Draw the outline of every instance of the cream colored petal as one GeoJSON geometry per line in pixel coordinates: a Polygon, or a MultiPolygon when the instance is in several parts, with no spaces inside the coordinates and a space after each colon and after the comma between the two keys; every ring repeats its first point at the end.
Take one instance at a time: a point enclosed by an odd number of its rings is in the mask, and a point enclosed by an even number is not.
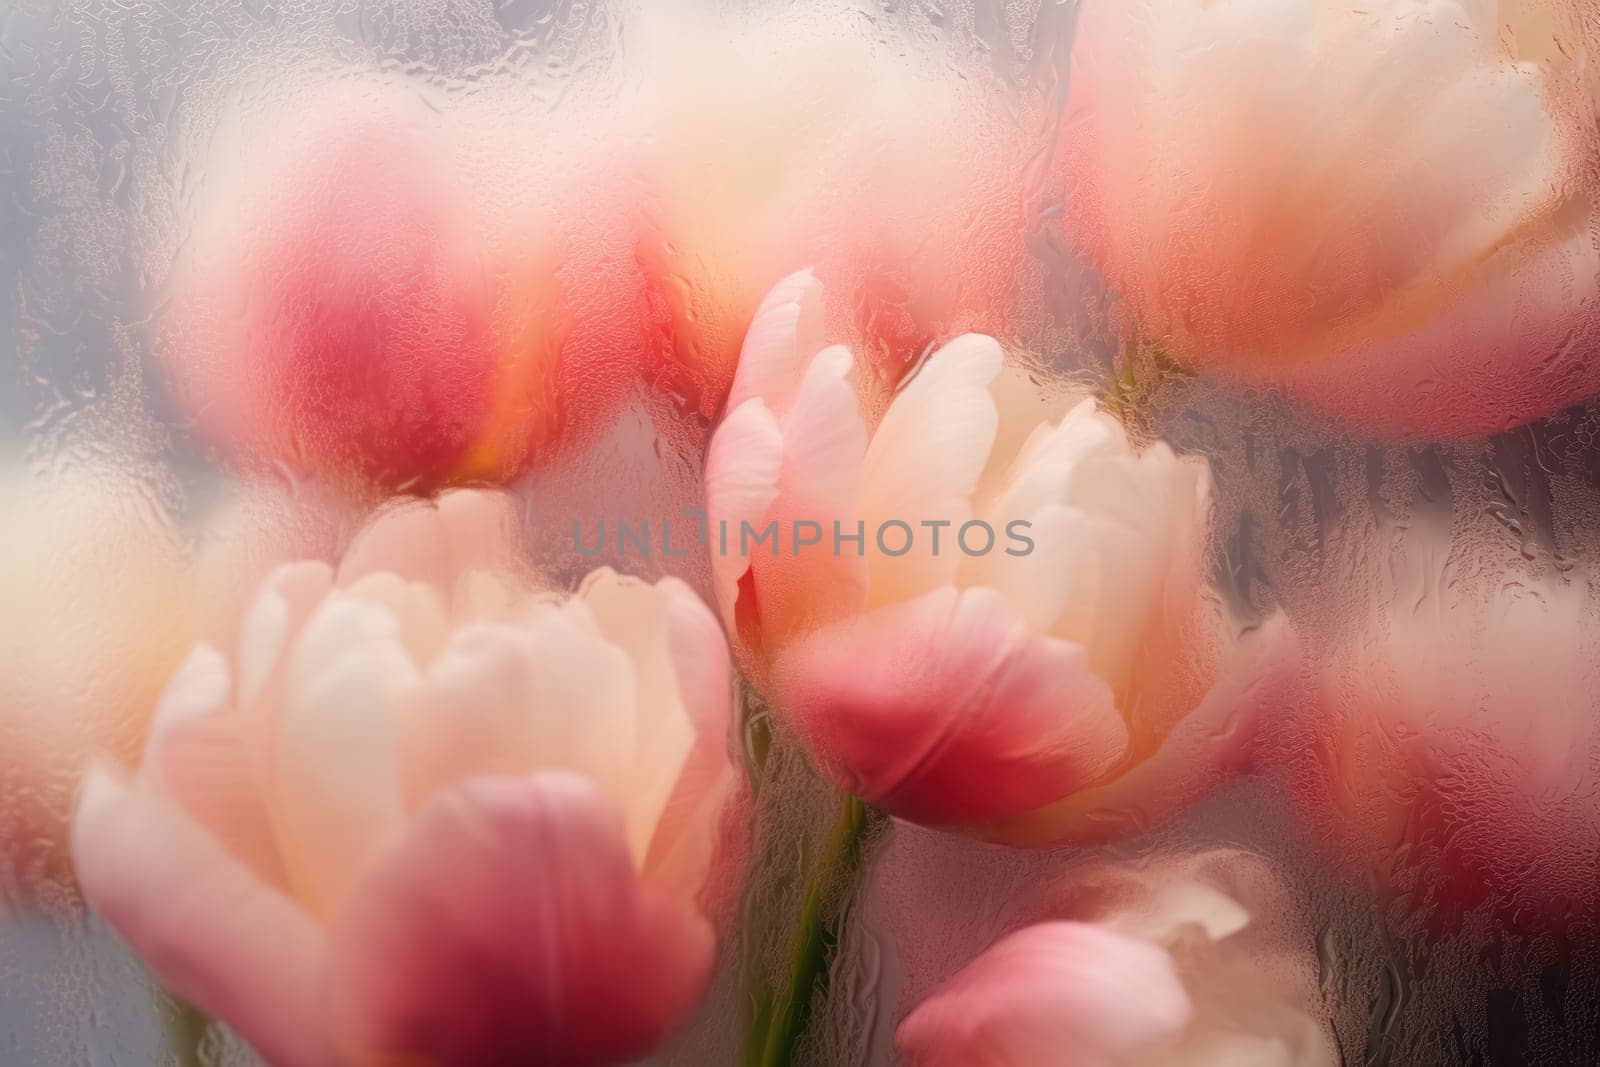
{"type": "Polygon", "coordinates": [[[1000,372],[1004,356],[997,341],[980,335],[958,337],[935,353],[890,404],[867,449],[862,491],[862,516],[867,522],[870,606],[878,606],[913,597],[951,581],[962,557],[953,542],[960,525],[971,517],[971,498],[995,440],[998,414],[987,387],[1000,372]],[[897,556],[884,553],[875,542],[881,530],[891,553],[903,547],[906,532],[898,527],[889,532],[886,523],[906,523],[914,538],[910,551],[897,556]],[[925,522],[948,522],[937,551],[933,544],[933,530],[922,527],[925,522]]]}
{"type": "Polygon", "coordinates": [[[732,628],[740,579],[749,565],[740,533],[746,523],[757,529],[765,525],[769,509],[777,496],[784,441],[776,418],[759,398],[753,398],[732,411],[718,428],[708,447],[705,477],[708,540],[718,607],[732,628]]]}
{"type": "Polygon", "coordinates": [[[1020,447],[1008,473],[1010,485],[1024,487],[1035,479],[1042,479],[1042,485],[1035,492],[1058,492],[1059,480],[1083,462],[1100,457],[1126,454],[1131,450],[1125,428],[1117,419],[1099,408],[1098,402],[1091,398],[1078,402],[1055,423],[1040,423],[1020,447]]]}
{"type": "Polygon", "coordinates": [[[1150,899],[1137,909],[1116,916],[1108,925],[1124,933],[1165,946],[1176,945],[1191,929],[1211,942],[1221,941],[1243,930],[1251,922],[1251,915],[1238,901],[1214,886],[1198,880],[1177,880],[1157,886],[1150,899]]]}
{"type": "Polygon", "coordinates": [[[337,582],[342,588],[369,574],[387,572],[421,580],[440,582],[448,570],[445,540],[437,511],[430,501],[403,499],[391,503],[375,514],[351,542],[339,563],[337,582]]]}
{"type": "Polygon", "coordinates": [[[371,573],[389,571],[411,580],[425,581],[452,593],[463,575],[475,570],[515,570],[517,555],[517,503],[512,495],[498,490],[466,489],[449,492],[429,501],[408,501],[388,507],[357,535],[340,563],[337,583],[344,587],[371,573]]]}
{"type": "MultiPolygon", "coordinates": [[[[546,680],[538,677],[539,661],[535,635],[520,627],[482,624],[457,630],[419,684],[405,690],[400,699],[405,740],[404,769],[408,805],[415,810],[436,792],[476,773],[522,775],[534,770],[548,753],[550,743],[541,734],[541,712],[530,704],[546,680]]],[[[556,714],[570,713],[571,708],[558,708],[556,714]]]]}
{"type": "Polygon", "coordinates": [[[389,610],[343,593],[330,594],[307,623],[290,654],[272,735],[268,797],[293,886],[312,910],[324,916],[337,906],[355,880],[398,831],[405,817],[400,788],[397,702],[405,690],[418,684],[418,672],[402,644],[398,623],[389,610]]]}
{"type": "Polygon", "coordinates": [[[540,685],[529,701],[540,725],[542,768],[562,768],[583,772],[621,799],[636,770],[633,754],[638,751],[640,725],[640,696],[637,670],[624,651],[605,639],[587,604],[576,598],[559,607],[540,611],[531,626],[540,685]]]}
{"type": "Polygon", "coordinates": [[[173,678],[158,705],[139,770],[140,786],[156,789],[179,804],[189,816],[213,835],[233,856],[274,887],[286,887],[287,881],[276,839],[260,788],[259,767],[242,731],[243,721],[231,708],[231,680],[228,663],[214,647],[199,644],[173,678]]]}
{"type": "Polygon", "coordinates": [[[479,570],[465,575],[455,591],[451,622],[456,627],[479,623],[508,623],[514,618],[527,595],[527,591],[510,576],[503,573],[479,570]]]}
{"type": "Polygon", "coordinates": [[[782,496],[796,507],[808,510],[811,517],[823,521],[841,516],[843,507],[854,504],[860,491],[868,435],[860,413],[860,404],[851,380],[854,364],[849,348],[836,344],[818,352],[805,369],[792,404],[781,420],[786,461],[781,478],[782,496]]]}
{"type": "Polygon", "coordinates": [[[822,291],[809,269],[790,275],[776,284],[757,308],[745,336],[726,409],[733,411],[751,399],[759,399],[773,412],[785,412],[809,360],[822,344],[822,291]]]}
{"type": "Polygon", "coordinates": [[[159,783],[162,751],[171,734],[191,722],[224,713],[229,709],[232,686],[231,672],[227,660],[214,646],[203,642],[196,645],[174,674],[156,705],[143,755],[141,776],[159,783]]]}
{"type": "Polygon", "coordinates": [[[696,743],[657,824],[644,871],[660,884],[678,886],[686,895],[698,895],[706,883],[715,852],[724,804],[735,792],[739,775],[734,758],[734,692],[726,642],[714,616],[686,585],[669,579],[662,584],[673,597],[669,615],[669,645],[687,710],[696,728],[696,743]]]}
{"type": "Polygon", "coordinates": [[[777,523],[774,548],[753,549],[750,561],[763,638],[770,653],[798,634],[860,611],[865,601],[868,568],[862,554],[848,546],[835,550],[835,523],[846,534],[853,533],[861,516],[860,499],[867,437],[851,375],[853,363],[848,349],[835,345],[815,355],[782,422],[784,460],[777,497],[767,513],[777,523]]]}
{"type": "Polygon", "coordinates": [[[239,702],[241,709],[247,712],[266,694],[289,643],[332,586],[333,568],[318,561],[282,565],[269,575],[242,623],[238,656],[239,670],[239,702]]]}
{"type": "Polygon", "coordinates": [[[450,627],[450,606],[440,588],[424,582],[406,580],[390,572],[374,572],[354,581],[344,588],[347,594],[387,608],[396,620],[401,641],[413,662],[424,667],[437,655],[448,639],[450,627]]]}
{"type": "Polygon", "coordinates": [[[1066,628],[1057,625],[1064,614],[1097,604],[1107,577],[1101,569],[1097,541],[1088,516],[1079,509],[1057,505],[1045,506],[1030,512],[1013,510],[1002,503],[985,515],[997,533],[997,548],[988,554],[962,561],[961,586],[988,586],[998,591],[1032,630],[1050,633],[1089,647],[1094,635],[1088,627],[1066,628]],[[1008,530],[1012,523],[1019,520],[1027,524],[1008,530]]]}
{"type": "Polygon", "coordinates": [[[1088,521],[1100,573],[1116,579],[1101,586],[1103,594],[1092,603],[1071,604],[1054,631],[1089,647],[1097,670],[1122,693],[1130,692],[1139,651],[1159,628],[1192,613],[1203,579],[1209,515],[1209,475],[1202,459],[1177,457],[1159,441],[1140,455],[1096,457],[1073,468],[1068,498],[1091,517],[1088,521]]]}
{"type": "MultiPolygon", "coordinates": [[[[676,597],[693,595],[681,583],[653,586],[618,574],[608,568],[591,573],[580,594],[604,639],[626,654],[633,668],[636,715],[631,781],[622,799],[626,834],[633,854],[642,861],[647,854],[662,812],[675,791],[686,762],[698,740],[697,720],[692,717],[678,671],[679,655],[691,656],[688,665],[702,673],[716,674],[715,663],[708,660],[707,639],[713,631],[720,643],[720,631],[701,630],[693,635],[679,635],[677,650],[673,648],[673,627],[691,619],[674,619],[676,597]]],[[[724,710],[726,706],[726,654],[723,650],[724,710]]],[[[700,706],[694,711],[703,717],[710,710],[700,706]]]]}
{"type": "MultiPolygon", "coordinates": [[[[435,500],[447,556],[451,563],[455,578],[475,570],[515,570],[519,545],[519,503],[516,496],[506,491],[486,489],[457,489],[440,494],[435,500]]],[[[456,582],[450,581],[445,587],[452,588],[456,582]]]]}

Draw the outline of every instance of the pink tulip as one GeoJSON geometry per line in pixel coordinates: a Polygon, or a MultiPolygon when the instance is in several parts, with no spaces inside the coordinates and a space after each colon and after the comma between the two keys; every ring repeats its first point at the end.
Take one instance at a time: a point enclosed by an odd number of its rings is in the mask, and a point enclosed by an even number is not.
{"type": "Polygon", "coordinates": [[[72,845],[87,898],[172,990],[229,1024],[274,1062],[615,1062],[644,1056],[694,1008],[710,974],[715,935],[702,911],[719,810],[734,776],[726,749],[729,687],[726,648],[713,615],[678,581],[645,584],[600,570],[569,600],[538,592],[516,568],[509,499],[483,490],[387,510],[354,541],[336,571],[321,563],[287,564],[268,578],[244,624],[235,658],[200,644],[166,689],[136,780],[97,771],[83,790],[72,845]]]}
{"type": "Polygon", "coordinates": [[[582,119],[536,124],[446,106],[419,88],[374,80],[307,89],[258,113],[225,111],[212,136],[193,233],[175,256],[171,304],[158,316],[158,354],[176,399],[204,436],[244,466],[279,467],[344,483],[416,490],[470,480],[509,479],[556,444],[613,416],[632,382],[667,353],[667,313],[636,261],[624,173],[588,146],[582,119]]]}
{"type": "Polygon", "coordinates": [[[1239,642],[1204,587],[1210,480],[1203,460],[1176,457],[1163,443],[1135,450],[1120,423],[1087,401],[1047,397],[986,337],[966,334],[934,353],[873,424],[857,394],[850,350],[820,345],[820,286],[805,272],[780,282],[759,309],[746,340],[725,419],[709,447],[706,483],[716,596],[750,673],[831,775],[867,800],[905,818],[1032,844],[1129,830],[1193,798],[1242,755],[1256,716],[1292,670],[1292,643],[1280,618],[1239,642]]]}
{"type": "Polygon", "coordinates": [[[1069,225],[1125,305],[1141,337],[1178,359],[1245,380],[1269,382],[1364,431],[1413,439],[1470,436],[1503,429],[1579,401],[1600,389],[1600,260],[1594,104],[1565,40],[1531,3],[1497,21],[1502,5],[1433,0],[1348,5],[1276,0],[1094,0],[1083,4],[1072,61],[1072,86],[1062,132],[1069,225]]]}
{"type": "Polygon", "coordinates": [[[1445,558],[1442,547],[1430,558],[1404,560],[1345,643],[1332,649],[1323,669],[1320,706],[1302,736],[1289,738],[1300,796],[1315,833],[1365,882],[1375,873],[1384,888],[1426,908],[1434,923],[1449,927],[1468,909],[1484,904],[1522,924],[1566,920],[1596,908],[1592,857],[1600,851],[1600,707],[1592,594],[1584,575],[1533,580],[1497,574],[1485,582],[1434,562],[1445,558]]]}
{"type": "Polygon", "coordinates": [[[136,757],[163,681],[181,659],[193,626],[189,580],[178,528],[145,486],[128,469],[71,467],[31,473],[9,463],[0,468],[0,496],[7,504],[0,518],[0,605],[0,731],[6,756],[0,762],[0,913],[8,903],[47,907],[68,900],[67,830],[75,791],[87,763],[97,752],[128,761],[136,757]]]}
{"type": "Polygon", "coordinates": [[[1221,1064],[1261,1067],[1318,1067],[1339,1062],[1328,1033],[1314,1017],[1313,954],[1309,938],[1298,948],[1274,928],[1289,901],[1283,888],[1256,857],[1221,850],[1159,864],[1092,867],[1075,875],[1058,912],[1069,917],[1040,922],[1005,937],[930,994],[899,1026],[895,1043],[911,1067],[1198,1067],[1221,1064]],[[1255,928],[1254,915],[1265,916],[1265,928],[1255,928]]]}

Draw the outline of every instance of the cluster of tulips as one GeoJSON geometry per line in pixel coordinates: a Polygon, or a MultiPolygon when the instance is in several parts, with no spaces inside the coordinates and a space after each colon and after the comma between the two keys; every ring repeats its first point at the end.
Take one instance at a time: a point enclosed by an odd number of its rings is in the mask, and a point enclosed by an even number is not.
{"type": "MultiPolygon", "coordinates": [[[[1250,767],[1286,767],[1297,811],[1333,860],[1424,882],[1442,915],[1509,901],[1562,911],[1591,895],[1564,857],[1600,849],[1599,617],[1585,573],[1435,587],[1449,539],[1417,531],[1359,612],[1317,655],[1284,611],[1243,617],[1217,589],[1209,462],[1173,452],[1020,341],[1050,330],[1034,226],[1045,216],[1114,294],[1108,328],[1190,371],[1279,391],[1298,411],[1379,440],[1439,441],[1514,427],[1600,392],[1600,79],[1589,69],[1582,9],[1530,1],[1501,18],[1466,0],[1082,0],[1064,107],[1041,122],[919,52],[859,38],[851,21],[790,15],[732,28],[644,13],[624,64],[539,115],[363,73],[314,85],[217,123],[201,198],[149,337],[164,387],[236,487],[196,537],[112,472],[13,473],[0,627],[0,711],[12,756],[0,774],[0,867],[13,909],[49,907],[45,885],[73,886],[172,992],[225,1023],[274,1063],[625,1063],[665,1048],[697,1010],[734,931],[752,804],[737,740],[758,705],[834,788],[896,819],[1017,849],[1099,846],[1159,826],[1250,767]],[[595,442],[628,407],[667,397],[678,417],[709,420],[698,497],[708,537],[680,576],[647,581],[601,567],[575,583],[541,569],[518,479],[595,442]],[[1382,867],[1398,835],[1420,823],[1438,831],[1405,872],[1382,867]],[[1042,171],[1061,211],[1029,202],[1042,171]]],[[[1328,1064],[1340,1062],[1315,982],[1315,946],[1287,935],[1294,890],[1266,859],[1234,848],[1089,863],[1040,893],[1032,919],[964,962],[896,1015],[895,1048],[911,1064],[1328,1064]]]]}

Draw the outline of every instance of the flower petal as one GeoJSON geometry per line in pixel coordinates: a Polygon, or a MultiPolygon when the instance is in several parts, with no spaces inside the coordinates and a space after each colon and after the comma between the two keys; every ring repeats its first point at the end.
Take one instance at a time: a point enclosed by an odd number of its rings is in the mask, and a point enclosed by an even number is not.
{"type": "Polygon", "coordinates": [[[401,691],[417,683],[418,673],[401,643],[398,625],[389,610],[343,593],[330,594],[303,628],[286,665],[282,695],[273,729],[267,781],[267,800],[279,827],[279,839],[296,892],[319,914],[326,915],[343,897],[354,880],[401,825],[404,813],[400,789],[396,705],[401,691]]]}
{"type": "Polygon", "coordinates": [[[229,705],[231,679],[227,660],[211,645],[199,644],[171,680],[157,707],[139,770],[139,780],[174,800],[193,819],[273,887],[283,888],[288,883],[271,822],[260,788],[259,767],[242,731],[243,723],[229,705]]]}
{"type": "Polygon", "coordinates": [[[1600,288],[1600,252],[1589,219],[1576,219],[1567,231],[1532,256],[1515,247],[1502,257],[1508,262],[1473,286],[1458,287],[1424,324],[1402,335],[1353,340],[1332,358],[1286,369],[1275,377],[1287,394],[1335,415],[1361,431],[1407,440],[1453,439],[1498,433],[1591,396],[1600,386],[1600,364],[1590,356],[1600,342],[1600,310],[1594,295],[1600,288]]]}
{"type": "Polygon", "coordinates": [[[734,620],[740,580],[749,565],[740,534],[746,524],[759,529],[777,495],[784,441],[776,418],[759,398],[753,398],[732,411],[718,428],[709,445],[706,460],[707,541],[711,553],[713,578],[718,607],[726,620],[734,620]]]}
{"type": "Polygon", "coordinates": [[[1249,760],[1261,725],[1275,712],[1291,706],[1301,662],[1299,643],[1286,618],[1278,614],[1240,641],[1200,704],[1187,712],[1155,750],[1108,779],[1028,814],[991,823],[980,831],[985,838],[1025,847],[1094,843],[1140,833],[1194,803],[1249,760]]]}
{"type": "Polygon", "coordinates": [[[844,532],[852,532],[859,510],[867,435],[856,392],[850,381],[852,358],[844,346],[832,346],[817,354],[806,369],[790,409],[782,421],[784,464],[779,478],[778,495],[767,515],[778,524],[770,550],[750,557],[754,593],[759,609],[762,637],[769,647],[781,646],[793,636],[861,610],[866,598],[867,565],[860,553],[835,548],[833,523],[840,520],[844,532]]]}
{"type": "Polygon", "coordinates": [[[525,627],[479,624],[459,630],[419,684],[401,695],[401,713],[405,721],[405,773],[408,798],[415,805],[471,774],[525,775],[541,768],[560,768],[581,773],[625,797],[635,771],[634,740],[637,730],[635,670],[624,653],[597,633],[588,615],[543,602],[533,607],[525,627]]]}
{"type": "MultiPolygon", "coordinates": [[[[449,638],[449,606],[444,595],[438,587],[426,582],[405,580],[393,572],[374,572],[355,580],[344,588],[347,594],[387,608],[397,623],[400,640],[411,660],[420,666],[430,663],[449,638]]],[[[481,583],[471,582],[471,591],[475,596],[481,589],[481,583]]]]}
{"type": "Polygon", "coordinates": [[[732,757],[732,688],[727,642],[716,619],[702,601],[683,583],[669,579],[657,584],[673,597],[668,615],[669,649],[685,704],[696,731],[696,742],[657,824],[643,871],[657,882],[692,895],[705,885],[716,846],[720,815],[738,780],[732,757]]]}
{"type": "MultiPolygon", "coordinates": [[[[1579,401],[1600,387],[1600,368],[1588,357],[1600,326],[1594,296],[1600,264],[1594,237],[1593,108],[1571,99],[1582,75],[1507,54],[1518,16],[1553,5],[1485,5],[1452,0],[1333,8],[1312,1],[1130,2],[1084,4],[1075,39],[1068,110],[1061,127],[1069,227],[1143,333],[1179,360],[1278,385],[1370,433],[1433,440],[1493,433],[1579,401]]],[[[1550,51],[1569,50],[1546,25],[1550,51]]]]}
{"type": "Polygon", "coordinates": [[[242,622],[239,643],[239,706],[247,715],[262,698],[268,697],[289,644],[332,586],[334,574],[331,566],[322,562],[307,561],[282,565],[269,574],[242,622]]]}
{"type": "Polygon", "coordinates": [[[332,939],[333,1012],[343,1049],[359,1058],[417,1060],[448,1063],[517,1062],[593,1064],[632,1060],[646,1055],[697,1004],[709,975],[714,943],[710,927],[686,902],[640,883],[629,859],[618,814],[585,779],[567,773],[544,773],[525,779],[479,778],[439,796],[420,813],[412,830],[363,883],[335,924],[332,939]]]}
{"type": "Polygon", "coordinates": [[[507,493],[488,490],[457,490],[428,501],[410,501],[394,506],[378,516],[353,541],[339,566],[338,585],[346,586],[371,573],[389,571],[407,579],[429,582],[451,595],[462,577],[475,570],[515,570],[517,538],[517,513],[515,499],[507,493]]]}
{"type": "Polygon", "coordinates": [[[734,411],[750,399],[760,399],[771,411],[785,412],[807,362],[822,344],[822,289],[809,269],[785,277],[772,288],[756,310],[747,331],[726,408],[734,411]]]}
{"type": "Polygon", "coordinates": [[[778,705],[833,774],[864,798],[906,818],[938,825],[1019,816],[1093,783],[1121,759],[1129,739],[1107,685],[1090,672],[1082,648],[1030,631],[996,591],[980,587],[961,592],[948,587],[825,629],[788,650],[778,664],[778,705]]]}
{"type": "Polygon", "coordinates": [[[1004,354],[994,339],[971,334],[956,338],[934,353],[891,403],[873,435],[864,463],[861,518],[866,520],[869,539],[875,539],[884,523],[898,522],[910,526],[914,536],[910,551],[896,557],[881,551],[869,551],[870,604],[876,606],[912,598],[951,580],[963,556],[953,544],[956,529],[945,529],[942,550],[936,552],[924,522],[946,522],[957,528],[972,516],[971,499],[996,439],[999,415],[988,387],[1001,372],[1004,354]]]}
{"type": "Polygon", "coordinates": [[[324,1023],[325,933],[307,913],[261,880],[168,801],[147,790],[125,785],[98,767],[85,780],[73,829],[73,856],[84,893],[99,914],[134,948],[167,988],[227,1023],[273,1062],[300,1067],[336,1063],[324,1023]]]}
{"type": "Polygon", "coordinates": [[[1069,1063],[1077,1067],[1133,1067],[1140,1051],[1183,1030],[1193,1009],[1170,954],[1150,943],[1082,922],[1047,922],[1028,927],[996,943],[919,1005],[896,1031],[896,1046],[914,1067],[1007,1067],[1069,1063]]]}
{"type": "Polygon", "coordinates": [[[587,577],[581,595],[604,637],[628,656],[634,671],[637,724],[626,762],[633,773],[622,794],[629,800],[625,814],[628,839],[636,857],[647,857],[659,823],[693,753],[700,745],[702,724],[710,730],[714,752],[726,752],[729,695],[726,644],[714,619],[683,582],[671,578],[653,586],[604,568],[587,577]],[[703,675],[697,682],[701,706],[690,708],[679,672],[680,661],[703,675]]]}

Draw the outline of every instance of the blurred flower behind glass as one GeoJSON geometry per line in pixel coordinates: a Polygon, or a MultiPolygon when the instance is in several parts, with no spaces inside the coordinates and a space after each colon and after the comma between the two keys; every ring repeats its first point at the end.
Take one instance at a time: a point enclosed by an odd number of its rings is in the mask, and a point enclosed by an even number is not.
{"type": "Polygon", "coordinates": [[[1505,429],[1582,400],[1600,388],[1600,363],[1591,356],[1600,336],[1596,113],[1577,62],[1537,4],[1521,4],[1502,22],[1502,4],[1433,0],[1342,5],[1313,0],[1084,0],[1073,55],[1071,92],[1063,125],[1068,225],[1122,299],[1136,335],[1173,358],[1242,379],[1272,383],[1366,432],[1410,438],[1463,437],[1505,429]]]}
{"type": "Polygon", "coordinates": [[[1026,248],[1027,176],[1043,141],[1043,117],[1016,113],[991,81],[967,69],[963,57],[938,45],[909,49],[865,31],[851,6],[824,2],[789,11],[715,9],[715,16],[665,5],[642,5],[619,73],[633,93],[627,136],[638,156],[642,183],[654,199],[641,252],[674,309],[680,359],[699,377],[715,406],[727,393],[745,330],[766,290],[790,273],[808,265],[825,285],[829,324],[851,340],[867,372],[893,383],[932,345],[971,329],[1006,337],[1041,323],[1041,266],[1026,248]]]}
{"type": "Polygon", "coordinates": [[[1006,936],[931,993],[900,1025],[895,1042],[912,1067],[1247,1067],[1329,1067],[1341,1061],[1319,1018],[1315,957],[1308,945],[1296,945],[1281,918],[1292,905],[1286,887],[1260,856],[1223,849],[1138,863],[1092,862],[1057,887],[1050,918],[1006,936]]]}
{"type": "Polygon", "coordinates": [[[1296,771],[1299,796],[1316,836],[1332,845],[1334,858],[1363,879],[1374,873],[1384,891],[1405,896],[1436,930],[1456,925],[1466,910],[1482,905],[1522,927],[1537,928],[1594,920],[1600,901],[1593,872],[1600,859],[1600,634],[1594,626],[1595,596],[1585,569],[1535,578],[1508,572],[1466,574],[1445,542],[1420,530],[1406,538],[1367,607],[1323,664],[1319,695],[1300,731],[1286,732],[1285,758],[1296,771]]]}
{"type": "Polygon", "coordinates": [[[0,545],[0,751],[0,904],[60,905],[67,885],[66,830],[75,792],[86,762],[98,752],[130,762],[136,757],[161,685],[183,656],[193,624],[188,572],[180,530],[154,494],[125,468],[80,465],[35,471],[9,459],[0,468],[0,545]]]}
{"type": "Polygon", "coordinates": [[[506,118],[491,97],[465,104],[395,80],[364,77],[308,85],[303,75],[249,106],[230,102],[210,134],[192,232],[173,265],[174,302],[156,317],[155,346],[172,392],[203,435],[246,470],[281,467],[343,485],[424,491],[469,480],[507,480],[566,439],[592,434],[614,417],[632,383],[661,360],[668,333],[665,304],[651,298],[633,254],[624,174],[594,115],[575,107],[537,121],[506,118]]]}

